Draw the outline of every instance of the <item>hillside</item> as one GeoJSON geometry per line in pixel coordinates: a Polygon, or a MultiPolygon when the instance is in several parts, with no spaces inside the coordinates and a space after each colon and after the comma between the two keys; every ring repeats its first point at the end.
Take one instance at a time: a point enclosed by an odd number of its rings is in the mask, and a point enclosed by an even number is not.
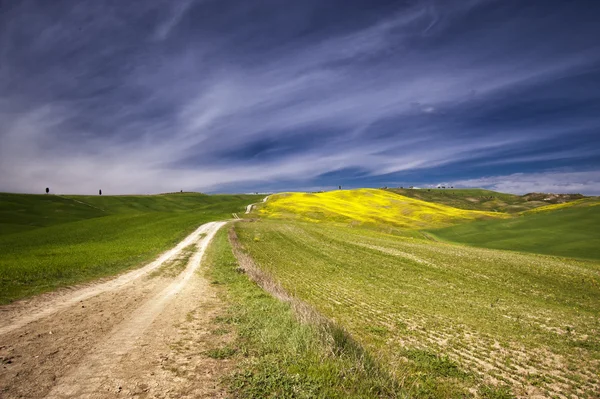
{"type": "Polygon", "coordinates": [[[409,229],[419,229],[440,227],[462,222],[503,217],[507,216],[497,213],[466,210],[406,197],[389,191],[374,189],[358,189],[356,190],[340,190],[321,193],[287,193],[270,196],[268,201],[259,210],[260,215],[272,218],[288,218],[316,222],[338,222],[352,225],[391,226],[409,229]]]}
{"type": "Polygon", "coordinates": [[[532,193],[521,196],[512,194],[503,193],[482,189],[405,189],[391,188],[387,190],[408,197],[446,205],[462,209],[499,212],[516,213],[535,208],[547,205],[571,201],[584,197],[579,194],[554,194],[532,193]]]}
{"type": "Polygon", "coordinates": [[[105,216],[106,212],[68,198],[52,195],[28,195],[20,194],[0,193],[0,235],[23,231],[65,223],[98,217],[105,216]]]}
{"type": "Polygon", "coordinates": [[[68,285],[110,275],[138,266],[173,246],[196,228],[208,221],[230,219],[233,211],[242,213],[247,204],[258,201],[263,196],[243,195],[208,195],[183,193],[177,194],[142,196],[66,196],[11,194],[0,194],[0,295],[0,304],[16,299],[68,285]]]}
{"type": "Polygon", "coordinates": [[[563,204],[550,205],[527,211],[511,219],[479,221],[428,231],[440,239],[482,247],[530,252],[581,258],[600,259],[600,201],[597,197],[583,199],[563,204]]]}
{"type": "Polygon", "coordinates": [[[240,199],[255,198],[255,196],[241,195],[208,195],[197,193],[179,193],[152,195],[92,196],[74,195],[41,195],[0,193],[0,235],[77,221],[112,215],[125,214],[134,214],[161,212],[172,213],[196,211],[209,211],[222,208],[228,203],[237,203],[240,199]]]}

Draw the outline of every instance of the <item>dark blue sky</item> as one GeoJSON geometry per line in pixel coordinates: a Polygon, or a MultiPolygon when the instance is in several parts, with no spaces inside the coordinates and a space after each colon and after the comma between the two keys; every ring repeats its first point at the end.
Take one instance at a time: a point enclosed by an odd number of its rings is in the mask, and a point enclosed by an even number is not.
{"type": "Polygon", "coordinates": [[[40,192],[47,186],[62,193],[149,193],[184,190],[223,192],[327,189],[334,187],[432,185],[477,186],[518,193],[537,191],[600,193],[600,1],[568,0],[433,0],[417,1],[329,0],[268,0],[22,1],[0,0],[0,191],[40,192]]]}

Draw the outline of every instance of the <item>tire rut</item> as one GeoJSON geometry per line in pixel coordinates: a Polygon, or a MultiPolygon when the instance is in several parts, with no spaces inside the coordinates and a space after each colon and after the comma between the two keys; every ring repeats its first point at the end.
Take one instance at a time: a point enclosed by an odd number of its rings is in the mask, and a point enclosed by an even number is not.
{"type": "MultiPolygon", "coordinates": [[[[169,348],[175,338],[182,334],[178,326],[186,322],[186,315],[192,312],[209,315],[218,300],[209,284],[197,272],[205,250],[213,237],[226,222],[212,222],[203,225],[174,248],[146,266],[110,281],[52,297],[44,308],[43,301],[35,301],[29,314],[27,307],[10,309],[12,313],[12,325],[3,318],[0,334],[0,358],[3,364],[0,370],[0,398],[26,397],[37,398],[47,397],[53,398],[86,397],[90,398],[113,397],[122,390],[125,382],[137,381],[131,395],[137,392],[143,397],[153,390],[153,397],[170,397],[169,392],[180,391],[179,397],[185,397],[184,387],[190,388],[195,397],[216,397],[220,396],[214,386],[209,396],[202,394],[211,384],[206,381],[198,386],[198,377],[193,390],[190,383],[179,386],[168,385],[174,379],[163,376],[161,384],[153,384],[162,371],[153,355],[172,352],[169,348]],[[185,270],[175,278],[141,278],[178,254],[184,247],[197,242],[197,250],[188,262],[185,270]],[[154,363],[139,367],[149,357],[154,363]],[[131,358],[137,358],[137,362],[131,363],[131,358]],[[148,373],[153,366],[155,371],[148,373]]],[[[202,319],[198,331],[211,320],[202,319]]],[[[197,358],[200,365],[207,359],[197,358]]]]}

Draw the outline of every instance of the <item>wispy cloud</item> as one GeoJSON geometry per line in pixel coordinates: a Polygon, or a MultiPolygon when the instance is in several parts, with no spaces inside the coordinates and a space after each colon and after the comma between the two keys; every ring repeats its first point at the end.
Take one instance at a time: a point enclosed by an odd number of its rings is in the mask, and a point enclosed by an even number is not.
{"type": "Polygon", "coordinates": [[[175,2],[171,10],[166,10],[169,14],[167,18],[163,22],[159,24],[155,31],[155,39],[160,40],[164,40],[168,36],[170,32],[180,21],[185,14],[188,9],[192,6],[193,2],[198,0],[182,0],[175,2]]]}
{"type": "Polygon", "coordinates": [[[584,171],[580,172],[564,171],[550,171],[538,173],[517,173],[503,176],[483,177],[475,179],[468,179],[455,182],[455,187],[474,187],[487,188],[502,192],[522,194],[533,192],[552,193],[585,193],[589,195],[600,195],[600,171],[584,171]]]}
{"type": "Polygon", "coordinates": [[[0,18],[0,118],[0,190],[33,192],[50,185],[63,192],[95,192],[100,187],[107,193],[234,189],[238,187],[308,187],[330,172],[340,172],[339,181],[355,173],[373,177],[409,172],[420,173],[422,182],[432,173],[468,177],[479,174],[506,175],[506,167],[524,167],[528,172],[545,173],[546,161],[561,159],[569,168],[599,169],[600,138],[592,133],[600,128],[600,52],[592,34],[600,32],[588,12],[539,4],[515,14],[515,6],[489,0],[451,3],[430,1],[404,6],[378,8],[368,1],[353,8],[341,2],[347,15],[341,22],[336,8],[322,10],[318,1],[306,1],[289,9],[276,2],[190,1],[175,3],[161,1],[90,9],[69,2],[53,7],[34,1],[16,5],[0,18]]]}

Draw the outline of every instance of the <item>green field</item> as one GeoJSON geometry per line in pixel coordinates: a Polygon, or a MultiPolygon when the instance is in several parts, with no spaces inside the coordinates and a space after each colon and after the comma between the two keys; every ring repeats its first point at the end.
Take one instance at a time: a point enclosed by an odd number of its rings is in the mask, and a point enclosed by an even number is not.
{"type": "MultiPolygon", "coordinates": [[[[401,236],[422,237],[486,248],[510,250],[579,258],[600,259],[600,206],[600,198],[590,197],[549,205],[544,202],[524,202],[524,197],[477,189],[467,189],[455,190],[457,197],[450,197],[451,190],[403,190],[407,192],[430,193],[428,201],[406,197],[389,190],[360,189],[356,190],[340,190],[314,194],[300,193],[285,193],[271,196],[266,204],[259,205],[255,213],[265,218],[330,223],[352,227],[360,226],[401,236]],[[520,201],[517,209],[530,208],[518,213],[459,209],[445,204],[460,199],[471,198],[477,194],[493,195],[515,205],[520,201]],[[442,205],[431,201],[441,196],[447,199],[442,205]]],[[[478,205],[467,201],[472,207],[481,208],[482,203],[478,205]]]]}
{"type": "MultiPolygon", "coordinates": [[[[388,190],[362,189],[315,193],[285,193],[272,195],[267,202],[258,204],[245,222],[235,224],[242,251],[254,260],[264,280],[283,290],[288,299],[280,302],[251,281],[232,253],[223,228],[207,253],[208,278],[222,289],[227,306],[221,329],[235,329],[237,336],[231,347],[216,348],[215,356],[237,357],[239,366],[227,382],[236,397],[347,397],[460,398],[561,397],[595,398],[600,390],[600,211],[599,198],[553,197],[542,195],[517,196],[482,190],[388,190]],[[319,316],[306,318],[297,312],[306,307],[319,316]]],[[[262,196],[236,195],[210,196],[188,193],[147,196],[59,196],[0,194],[0,303],[138,267],[173,245],[206,221],[230,219],[233,211],[242,216],[246,205],[260,201],[262,196]]]]}
{"type": "Polygon", "coordinates": [[[596,198],[591,198],[560,205],[552,205],[525,212],[511,219],[478,221],[435,230],[429,230],[429,233],[441,239],[481,247],[538,253],[579,258],[586,258],[600,260],[600,201],[596,198]]]}
{"type": "Polygon", "coordinates": [[[0,194],[0,303],[7,303],[16,299],[65,286],[117,273],[141,265],[174,245],[197,227],[208,221],[230,219],[232,212],[242,212],[247,204],[257,201],[263,197],[248,195],[206,195],[190,193],[145,196],[71,196],[0,194]]]}
{"type": "Polygon", "coordinates": [[[476,393],[481,397],[546,396],[574,394],[578,397],[593,397],[599,391],[600,353],[600,263],[454,245],[330,224],[272,220],[263,220],[255,223],[238,223],[236,228],[242,243],[263,270],[271,274],[290,292],[342,326],[383,365],[411,397],[469,397],[476,393]]]}
{"type": "MultiPolygon", "coordinates": [[[[213,285],[217,287],[228,306],[222,310],[224,314],[216,318],[215,334],[235,331],[236,338],[230,345],[213,350],[221,356],[234,357],[237,366],[231,376],[225,380],[234,398],[344,398],[403,397],[395,394],[403,393],[388,373],[378,368],[376,364],[344,331],[335,327],[300,322],[292,305],[274,298],[249,279],[247,274],[241,272],[240,264],[234,256],[227,237],[229,227],[220,229],[206,254],[207,276],[213,285]]],[[[263,281],[269,276],[260,276],[263,281]]]]}
{"type": "Polygon", "coordinates": [[[272,275],[287,290],[341,326],[396,379],[398,394],[410,397],[531,397],[594,397],[600,390],[600,251],[600,208],[598,199],[542,195],[517,196],[481,190],[403,190],[420,197],[413,199],[389,191],[363,189],[312,194],[297,193],[272,196],[255,211],[264,219],[254,223],[238,223],[236,228],[243,245],[264,271],[272,275]]]}
{"type": "Polygon", "coordinates": [[[393,192],[412,198],[442,204],[461,209],[487,211],[497,212],[516,213],[546,205],[564,201],[570,201],[582,198],[582,195],[568,195],[552,198],[552,196],[541,194],[530,194],[521,196],[512,194],[503,193],[482,189],[401,189],[391,188],[387,190],[393,192]]]}

